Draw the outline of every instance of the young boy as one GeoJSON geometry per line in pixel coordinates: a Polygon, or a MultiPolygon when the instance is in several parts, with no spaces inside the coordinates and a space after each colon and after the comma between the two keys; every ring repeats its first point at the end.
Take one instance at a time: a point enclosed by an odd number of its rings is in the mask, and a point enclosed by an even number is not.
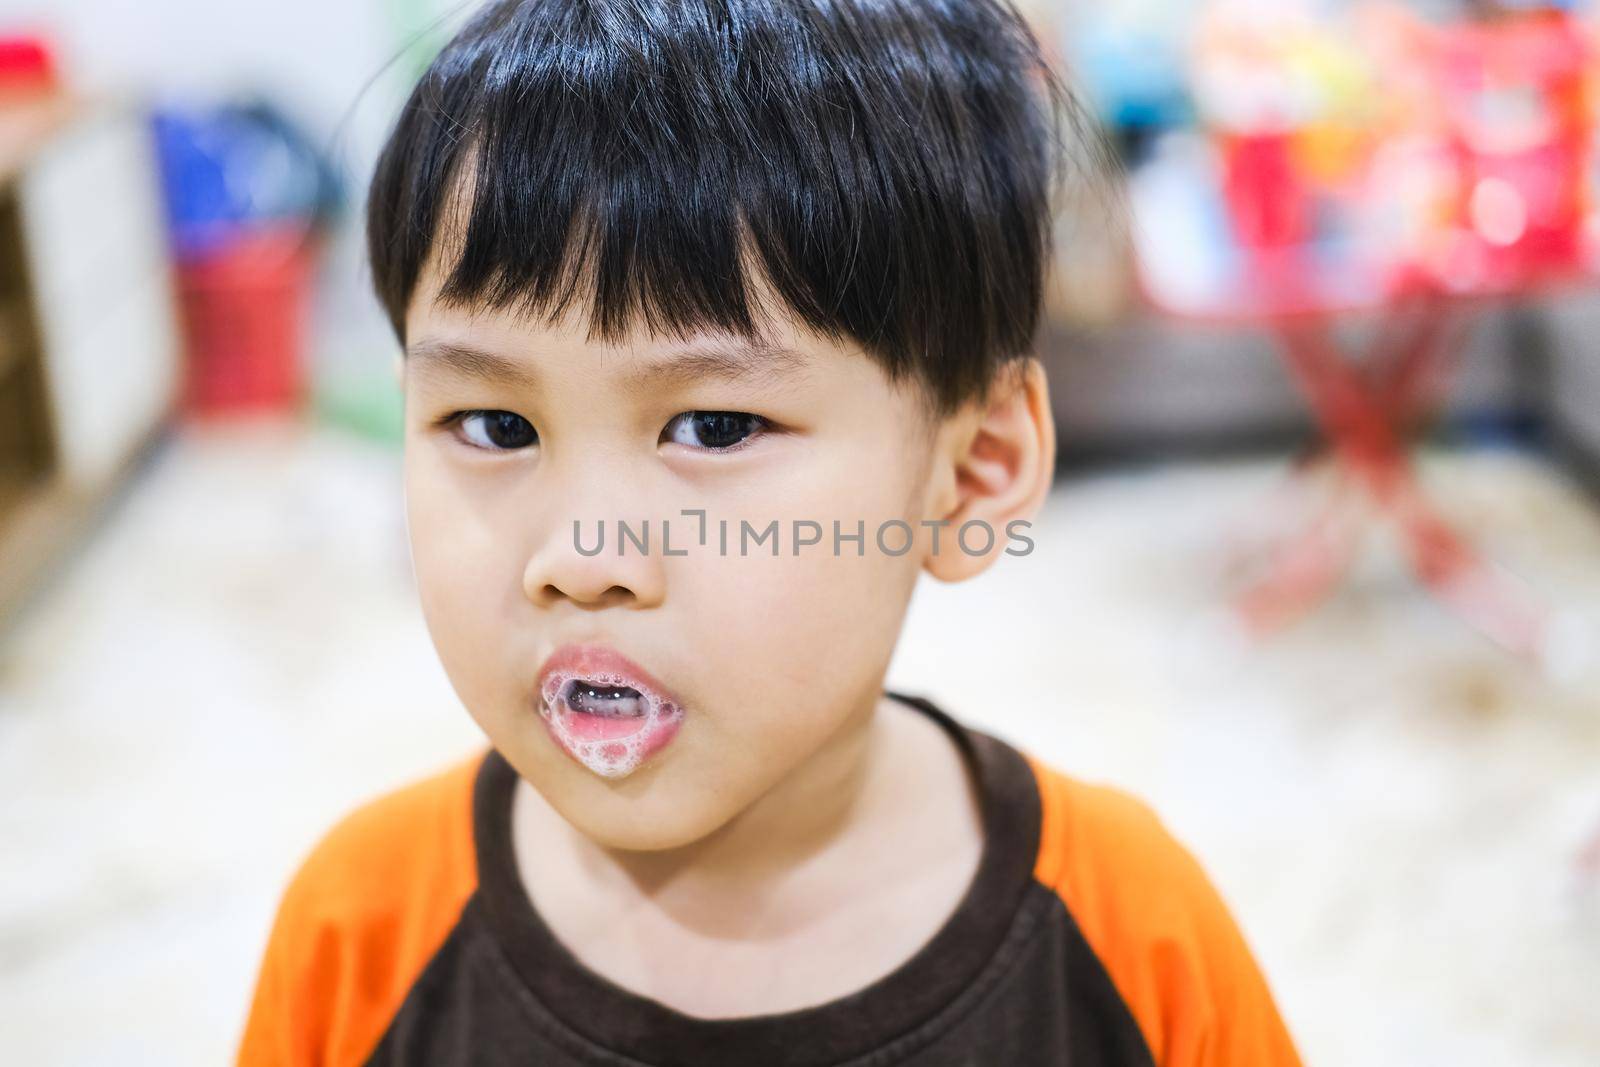
{"type": "MultiPolygon", "coordinates": [[[[429,630],[457,694],[493,744],[483,757],[370,804],[332,830],[291,882],[270,938],[239,1057],[240,1064],[607,1065],[1291,1065],[1298,1060],[1247,946],[1199,867],[1136,799],[1070,779],[917,697],[883,690],[884,678],[918,574],[960,582],[1019,546],[1051,483],[1055,444],[1045,377],[1029,351],[1040,307],[1067,98],[1020,17],[1000,0],[497,0],[480,11],[431,66],[405,108],[373,179],[368,230],[377,291],[404,345],[406,507],[416,576],[429,630]]],[[[1030,679],[1003,679],[994,700],[1030,699],[1030,679]]]]}

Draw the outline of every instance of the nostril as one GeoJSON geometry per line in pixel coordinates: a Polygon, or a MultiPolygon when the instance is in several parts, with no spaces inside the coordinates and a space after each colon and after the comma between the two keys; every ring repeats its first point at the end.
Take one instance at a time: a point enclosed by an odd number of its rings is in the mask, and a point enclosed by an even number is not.
{"type": "Polygon", "coordinates": [[[587,595],[577,589],[566,589],[552,583],[547,583],[542,586],[537,601],[544,604],[551,604],[560,600],[569,600],[581,605],[600,607],[615,606],[636,599],[636,594],[626,586],[618,585],[611,585],[596,595],[587,595]]]}
{"type": "Polygon", "coordinates": [[[619,585],[611,585],[595,601],[602,606],[626,602],[635,599],[635,594],[633,590],[625,586],[619,585]]]}

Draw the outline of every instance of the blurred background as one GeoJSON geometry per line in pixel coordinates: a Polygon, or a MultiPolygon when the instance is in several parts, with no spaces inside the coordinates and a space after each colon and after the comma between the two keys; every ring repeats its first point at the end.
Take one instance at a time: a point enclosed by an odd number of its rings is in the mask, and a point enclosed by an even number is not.
{"type": "MultiPolygon", "coordinates": [[[[1056,279],[1041,343],[1056,397],[1061,472],[1027,558],[1004,558],[981,582],[921,587],[889,680],[1082,776],[1135,789],[1199,855],[1238,915],[1309,1063],[1318,1064],[1600,1064],[1600,69],[1596,14],[1588,5],[1034,0],[1024,6],[1118,158],[1082,161],[1084,183],[1114,192],[1064,199],[1056,279]],[[1051,679],[1020,708],[995,699],[994,676],[1051,679]]],[[[0,1058],[12,1063],[217,1064],[230,1059],[279,892],[316,837],[353,804],[475,751],[482,742],[435,661],[412,586],[399,489],[400,402],[392,338],[369,293],[359,229],[364,181],[405,92],[469,6],[433,1],[0,0],[0,988],[0,1058]]]]}

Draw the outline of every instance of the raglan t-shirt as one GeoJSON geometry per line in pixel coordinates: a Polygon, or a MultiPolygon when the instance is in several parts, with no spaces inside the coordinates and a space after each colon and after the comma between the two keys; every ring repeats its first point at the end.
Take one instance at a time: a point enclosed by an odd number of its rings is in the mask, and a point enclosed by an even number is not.
{"type": "Polygon", "coordinates": [[[984,841],[976,873],[954,911],[916,953],[880,980],[818,1006],[766,1015],[717,1019],[692,1017],[614,983],[586,966],[554,936],[523,889],[514,854],[511,824],[516,772],[495,750],[357,809],[325,837],[291,880],[272,929],[239,1052],[240,1067],[382,1065],[517,1067],[807,1067],[912,1064],[930,1067],[1291,1067],[1300,1061],[1255,961],[1226,907],[1197,863],[1142,803],[1120,791],[1072,779],[987,733],[963,725],[924,698],[889,692],[944,727],[965,757],[978,786],[984,841]]]}

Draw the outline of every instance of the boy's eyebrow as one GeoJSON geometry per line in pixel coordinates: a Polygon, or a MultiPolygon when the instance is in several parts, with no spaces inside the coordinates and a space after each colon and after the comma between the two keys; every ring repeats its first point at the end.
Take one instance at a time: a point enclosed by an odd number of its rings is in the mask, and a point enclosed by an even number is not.
{"type": "Polygon", "coordinates": [[[472,379],[491,385],[502,384],[530,390],[537,385],[538,377],[532,370],[518,362],[490,352],[469,346],[441,340],[426,340],[407,347],[407,359],[410,364],[421,367],[439,368],[441,372],[472,379]]]}
{"type": "MultiPolygon", "coordinates": [[[[804,369],[812,362],[805,352],[785,347],[754,342],[701,342],[630,369],[623,375],[622,387],[630,392],[643,393],[699,379],[744,380],[776,383],[790,372],[804,369]]],[[[537,388],[541,379],[536,369],[519,361],[467,345],[441,340],[424,340],[408,348],[408,360],[418,365],[436,366],[462,377],[472,378],[488,384],[506,385],[531,391],[537,388]]]]}

